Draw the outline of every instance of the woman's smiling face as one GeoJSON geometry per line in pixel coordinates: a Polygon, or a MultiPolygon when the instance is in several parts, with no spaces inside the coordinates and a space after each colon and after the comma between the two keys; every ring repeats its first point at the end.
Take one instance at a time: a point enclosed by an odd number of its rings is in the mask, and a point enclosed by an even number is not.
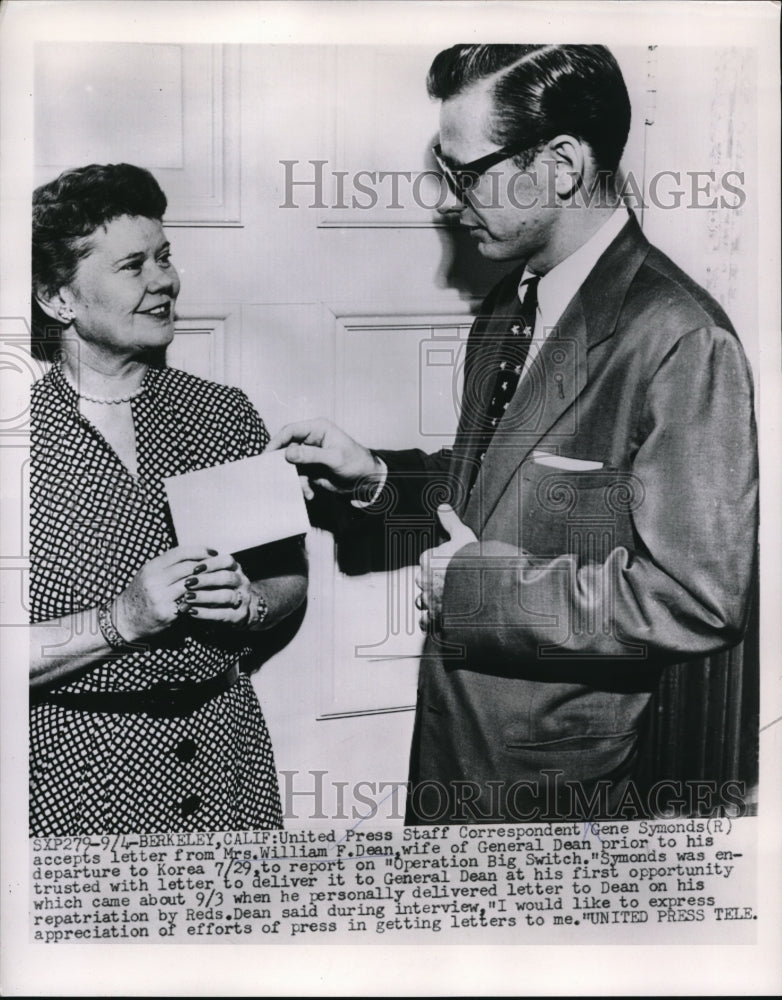
{"type": "Polygon", "coordinates": [[[170,258],[170,247],[160,220],[124,215],[97,229],[88,239],[89,253],[80,260],[73,281],[62,292],[63,300],[72,310],[74,327],[80,338],[99,351],[125,357],[168,346],[174,335],[174,307],[180,286],[178,274],[170,258]]]}

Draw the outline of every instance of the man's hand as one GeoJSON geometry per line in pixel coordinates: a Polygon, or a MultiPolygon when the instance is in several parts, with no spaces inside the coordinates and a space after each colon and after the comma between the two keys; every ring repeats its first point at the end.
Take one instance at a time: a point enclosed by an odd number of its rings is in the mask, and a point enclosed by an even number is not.
{"type": "Polygon", "coordinates": [[[267,450],[285,449],[286,461],[299,467],[305,498],[313,498],[312,483],[332,492],[352,492],[357,484],[381,473],[377,460],[368,449],[357,442],[330,421],[321,418],[286,425],[272,437],[267,446],[267,450]]]}
{"type": "Polygon", "coordinates": [[[442,598],[446,572],[451,559],[456,552],[464,546],[472,542],[477,541],[477,537],[471,529],[460,520],[458,516],[449,505],[441,505],[438,509],[438,515],[443,528],[449,533],[449,540],[437,547],[425,551],[421,556],[419,572],[416,576],[416,585],[422,590],[416,599],[416,606],[422,613],[419,622],[421,630],[425,632],[438,625],[442,615],[442,598]]]}

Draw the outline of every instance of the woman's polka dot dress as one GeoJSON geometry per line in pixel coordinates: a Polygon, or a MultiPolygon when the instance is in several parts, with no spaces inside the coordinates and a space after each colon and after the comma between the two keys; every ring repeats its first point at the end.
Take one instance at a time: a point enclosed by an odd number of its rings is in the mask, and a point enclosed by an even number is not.
{"type": "MultiPolygon", "coordinates": [[[[144,650],[98,660],[57,687],[58,692],[104,692],[141,691],[161,682],[203,681],[222,673],[238,658],[245,669],[235,686],[187,716],[158,718],[143,714],[78,711],[33,697],[30,715],[30,834],[40,835],[281,828],[282,818],[271,741],[247,672],[250,650],[240,634],[227,628],[209,628],[189,617],[178,621],[144,650]]],[[[144,563],[175,545],[162,477],[260,454],[269,439],[266,429],[244,393],[168,368],[148,369],[141,394],[132,400],[139,473],[134,478],[98,431],[79,414],[78,398],[57,364],[33,387],[31,471],[31,621],[40,622],[98,606],[123,590],[144,563]]]]}

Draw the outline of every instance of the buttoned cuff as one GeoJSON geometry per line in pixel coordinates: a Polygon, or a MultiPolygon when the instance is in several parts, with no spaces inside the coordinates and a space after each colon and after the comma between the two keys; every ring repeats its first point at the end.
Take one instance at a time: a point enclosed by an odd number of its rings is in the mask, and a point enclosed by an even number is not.
{"type": "Polygon", "coordinates": [[[362,487],[362,492],[366,495],[366,499],[351,499],[351,506],[362,509],[372,506],[378,499],[386,483],[388,476],[388,468],[384,460],[375,454],[374,456],[377,472],[377,480],[375,483],[366,485],[362,487]]]}

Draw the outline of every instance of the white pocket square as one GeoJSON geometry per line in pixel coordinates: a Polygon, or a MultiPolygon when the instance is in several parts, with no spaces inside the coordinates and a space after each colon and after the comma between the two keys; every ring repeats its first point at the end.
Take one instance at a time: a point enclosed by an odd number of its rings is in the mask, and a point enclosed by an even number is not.
{"type": "Polygon", "coordinates": [[[536,463],[557,469],[571,471],[594,471],[602,469],[604,463],[600,462],[574,458],[552,454],[544,451],[537,450],[532,452],[531,457],[536,463]]]}

